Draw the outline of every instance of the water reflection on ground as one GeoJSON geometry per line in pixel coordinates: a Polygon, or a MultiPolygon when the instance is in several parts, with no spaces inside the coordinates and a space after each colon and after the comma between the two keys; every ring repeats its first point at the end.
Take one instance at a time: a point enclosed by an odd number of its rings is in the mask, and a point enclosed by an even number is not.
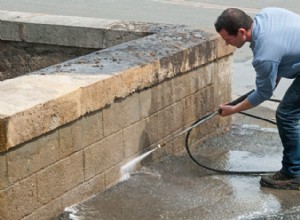
{"type": "MultiPolygon", "coordinates": [[[[265,188],[261,188],[259,184],[260,176],[230,175],[222,175],[203,169],[191,161],[185,151],[182,154],[167,157],[141,168],[138,172],[132,173],[129,179],[122,182],[103,193],[72,207],[66,208],[60,219],[88,220],[115,219],[147,219],[151,220],[164,219],[217,219],[297,219],[300,208],[299,191],[276,190],[265,188]]],[[[235,125],[228,132],[207,140],[199,145],[193,147],[192,153],[207,165],[226,170],[276,170],[280,169],[281,153],[281,147],[276,130],[262,128],[255,126],[241,126],[235,125]]]]}

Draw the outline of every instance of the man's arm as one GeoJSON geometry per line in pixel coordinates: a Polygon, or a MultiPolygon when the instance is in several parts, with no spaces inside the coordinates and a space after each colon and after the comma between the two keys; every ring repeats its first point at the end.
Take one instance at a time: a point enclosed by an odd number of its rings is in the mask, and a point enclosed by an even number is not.
{"type": "Polygon", "coordinates": [[[222,116],[226,116],[243,111],[253,108],[253,107],[250,103],[247,98],[244,101],[238,104],[233,106],[229,105],[220,105],[219,107],[221,111],[220,115],[222,116]]]}

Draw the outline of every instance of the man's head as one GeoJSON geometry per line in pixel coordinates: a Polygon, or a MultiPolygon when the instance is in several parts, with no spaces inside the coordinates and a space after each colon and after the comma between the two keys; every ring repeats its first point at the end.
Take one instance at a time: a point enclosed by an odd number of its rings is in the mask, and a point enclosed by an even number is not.
{"type": "Polygon", "coordinates": [[[216,30],[226,42],[226,43],[236,47],[239,48],[243,46],[245,42],[250,40],[251,36],[251,29],[253,21],[251,17],[241,10],[236,8],[229,8],[225,10],[224,10],[222,14],[220,15],[215,23],[215,28],[216,30]]]}

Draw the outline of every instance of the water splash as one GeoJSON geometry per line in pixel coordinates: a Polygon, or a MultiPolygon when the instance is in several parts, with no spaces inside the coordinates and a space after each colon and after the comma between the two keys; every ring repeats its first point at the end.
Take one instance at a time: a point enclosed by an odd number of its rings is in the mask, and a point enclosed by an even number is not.
{"type": "Polygon", "coordinates": [[[160,146],[157,147],[133,159],[127,163],[123,166],[121,168],[121,181],[123,181],[129,179],[130,175],[134,169],[138,162],[139,162],[156,150],[160,148],[160,146]]]}
{"type": "Polygon", "coordinates": [[[64,213],[65,212],[69,214],[68,219],[73,220],[84,220],[84,218],[78,215],[79,210],[78,209],[76,206],[78,205],[73,205],[75,206],[68,207],[64,209],[64,213]]]}

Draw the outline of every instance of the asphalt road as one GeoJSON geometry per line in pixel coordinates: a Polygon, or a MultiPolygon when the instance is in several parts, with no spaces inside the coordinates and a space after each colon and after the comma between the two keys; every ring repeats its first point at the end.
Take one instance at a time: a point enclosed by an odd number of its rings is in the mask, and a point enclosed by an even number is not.
{"type": "Polygon", "coordinates": [[[299,13],[300,11],[300,2],[296,0],[289,0],[285,1],[279,0],[249,1],[213,0],[91,0],[87,1],[81,0],[66,0],[62,1],[58,0],[0,0],[0,9],[5,10],[31,12],[52,14],[73,16],[94,17],[113,19],[117,19],[133,21],[154,22],[163,23],[184,24],[205,27],[212,27],[217,15],[226,8],[231,7],[238,7],[253,15],[261,8],[269,6],[284,7],[299,13]]]}

